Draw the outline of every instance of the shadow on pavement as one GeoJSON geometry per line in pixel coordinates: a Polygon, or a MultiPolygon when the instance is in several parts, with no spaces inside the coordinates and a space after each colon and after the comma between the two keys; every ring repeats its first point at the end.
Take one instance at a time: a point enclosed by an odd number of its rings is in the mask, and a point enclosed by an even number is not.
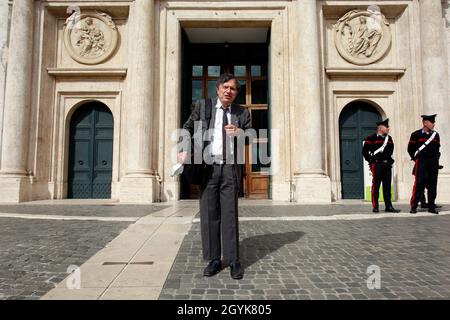
{"type": "Polygon", "coordinates": [[[271,253],[290,243],[298,241],[306,233],[302,232],[294,231],[296,232],[277,233],[267,234],[255,236],[243,239],[243,240],[240,244],[241,258],[241,262],[244,268],[248,268],[259,260],[262,259],[271,253]]]}

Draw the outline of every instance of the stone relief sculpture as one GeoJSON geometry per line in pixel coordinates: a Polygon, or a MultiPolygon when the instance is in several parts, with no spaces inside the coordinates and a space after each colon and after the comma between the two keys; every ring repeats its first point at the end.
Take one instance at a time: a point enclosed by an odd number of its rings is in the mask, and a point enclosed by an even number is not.
{"type": "Polygon", "coordinates": [[[77,35],[78,40],[75,44],[80,48],[79,53],[82,57],[88,57],[102,55],[105,51],[105,37],[102,31],[94,25],[93,21],[89,16],[84,22],[84,24],[80,30],[78,37],[77,35]]]}
{"type": "Polygon", "coordinates": [[[118,31],[111,17],[105,13],[87,13],[81,14],[74,12],[66,21],[64,33],[64,40],[65,46],[70,55],[74,60],[83,64],[99,64],[109,59],[116,49],[118,40],[118,31]]]}
{"type": "Polygon", "coordinates": [[[354,64],[363,65],[374,63],[383,57],[387,52],[391,43],[391,36],[389,23],[377,7],[369,7],[367,11],[357,10],[350,11],[340,18],[334,26],[335,41],[335,45],[340,55],[346,60],[354,64]]]}

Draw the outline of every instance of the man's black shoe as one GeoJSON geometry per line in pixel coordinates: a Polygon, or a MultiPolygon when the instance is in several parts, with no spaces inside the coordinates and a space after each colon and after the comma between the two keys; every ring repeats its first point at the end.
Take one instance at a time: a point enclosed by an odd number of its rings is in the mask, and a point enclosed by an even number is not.
{"type": "Polygon", "coordinates": [[[375,208],[371,211],[374,213],[379,213],[379,209],[377,208],[375,208]]]}
{"type": "Polygon", "coordinates": [[[203,275],[209,277],[214,275],[221,271],[222,269],[221,261],[217,259],[213,259],[215,260],[211,260],[207,266],[204,270],[203,275]]]}
{"type": "Polygon", "coordinates": [[[443,207],[440,205],[435,205],[436,210],[437,209],[441,209],[443,207]]]}
{"type": "Polygon", "coordinates": [[[417,213],[417,209],[413,208],[411,208],[410,213],[412,214],[416,214],[417,213]]]}
{"type": "Polygon", "coordinates": [[[385,212],[398,213],[402,210],[395,209],[394,207],[389,207],[385,209],[385,212]]]}
{"type": "Polygon", "coordinates": [[[430,208],[429,207],[428,212],[435,214],[439,214],[439,212],[435,209],[437,208],[430,208]]]}
{"type": "Polygon", "coordinates": [[[231,278],[236,279],[242,279],[243,277],[243,270],[239,261],[232,261],[234,262],[230,263],[230,274],[231,278]]]}

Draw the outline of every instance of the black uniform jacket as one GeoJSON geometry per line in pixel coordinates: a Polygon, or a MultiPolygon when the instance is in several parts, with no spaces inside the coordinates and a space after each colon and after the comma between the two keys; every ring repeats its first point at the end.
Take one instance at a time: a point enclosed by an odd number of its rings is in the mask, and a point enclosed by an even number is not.
{"type": "Polygon", "coordinates": [[[391,165],[394,161],[392,156],[394,149],[394,145],[393,140],[391,136],[389,136],[387,144],[383,152],[380,152],[375,155],[372,154],[383,145],[385,140],[385,137],[375,134],[369,136],[365,139],[362,152],[365,159],[367,161],[371,164],[378,160],[387,160],[391,165]]]}
{"type": "Polygon", "coordinates": [[[430,132],[430,134],[426,134],[421,128],[411,134],[410,141],[409,141],[407,150],[412,160],[421,159],[439,158],[440,140],[439,134],[437,133],[433,140],[423,150],[418,153],[416,157],[414,156],[416,151],[430,138],[433,132],[430,132]]]}

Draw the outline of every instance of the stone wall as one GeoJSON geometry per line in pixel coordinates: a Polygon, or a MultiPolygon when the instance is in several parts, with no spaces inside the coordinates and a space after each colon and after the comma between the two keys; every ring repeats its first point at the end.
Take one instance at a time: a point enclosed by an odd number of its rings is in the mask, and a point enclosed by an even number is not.
{"type": "Polygon", "coordinates": [[[4,93],[6,82],[7,54],[7,50],[9,41],[10,31],[10,26],[12,6],[12,0],[8,1],[3,1],[0,5],[0,167],[1,165],[2,142],[3,130],[3,120],[4,98],[4,93]]]}
{"type": "MultiPolygon", "coordinates": [[[[443,12],[444,16],[444,20],[443,22],[445,26],[445,33],[443,36],[443,40],[447,45],[446,47],[447,49],[446,55],[447,54],[448,67],[449,73],[448,71],[449,81],[450,84],[450,1],[448,0],[442,0],[443,12]]],[[[449,97],[449,102],[450,100],[450,88],[448,93],[449,97]]]]}
{"type": "MultiPolygon", "coordinates": [[[[396,142],[394,176],[397,199],[408,200],[412,186],[411,163],[406,151],[409,134],[420,126],[420,114],[427,111],[423,107],[424,91],[430,92],[428,84],[424,87],[422,79],[426,73],[422,59],[429,51],[424,50],[421,23],[430,30],[437,27],[436,19],[425,19],[421,12],[425,4],[419,1],[374,1],[386,20],[381,24],[384,36],[389,30],[389,38],[374,36],[375,40],[360,47],[356,55],[345,49],[345,42],[336,42],[336,26],[346,21],[357,28],[361,17],[371,18],[366,1],[321,1],[307,0],[285,1],[173,1],[169,0],[75,1],[71,12],[67,12],[68,1],[41,0],[37,1],[17,0],[35,8],[33,26],[23,26],[31,32],[32,64],[26,74],[30,75],[32,86],[28,97],[31,101],[30,110],[23,106],[29,124],[24,128],[20,123],[17,132],[24,133],[23,141],[17,136],[17,144],[21,147],[19,164],[6,173],[23,175],[0,182],[0,200],[7,200],[3,195],[15,194],[14,199],[63,199],[67,192],[68,130],[71,115],[83,103],[94,100],[104,103],[114,115],[114,130],[112,198],[123,201],[144,202],[178,199],[179,182],[170,176],[174,142],[171,136],[180,122],[181,30],[186,24],[191,27],[220,26],[234,24],[247,27],[264,25],[271,28],[270,61],[272,128],[279,128],[279,140],[271,142],[278,157],[278,170],[271,180],[273,200],[305,202],[327,202],[340,199],[340,166],[338,121],[340,113],[347,104],[356,100],[365,100],[376,106],[381,115],[392,120],[391,134],[396,142]],[[82,32],[98,36],[93,50],[90,42],[83,43],[82,32]],[[81,33],[75,35],[67,26],[74,22],[81,23],[81,33]],[[303,123],[309,123],[310,130],[303,130],[303,123]],[[76,5],[81,9],[80,16],[70,14],[77,12],[76,5]],[[369,52],[372,44],[378,52],[369,52]]],[[[450,52],[450,1],[442,1],[446,19],[443,36],[450,52]]],[[[1,157],[11,164],[16,163],[9,155],[1,157]]],[[[450,54],[444,59],[450,68],[450,54]]],[[[16,43],[18,49],[26,43],[16,43]]],[[[11,108],[9,118],[15,118],[11,108]]],[[[26,88],[25,77],[22,86],[26,88]]]]}

